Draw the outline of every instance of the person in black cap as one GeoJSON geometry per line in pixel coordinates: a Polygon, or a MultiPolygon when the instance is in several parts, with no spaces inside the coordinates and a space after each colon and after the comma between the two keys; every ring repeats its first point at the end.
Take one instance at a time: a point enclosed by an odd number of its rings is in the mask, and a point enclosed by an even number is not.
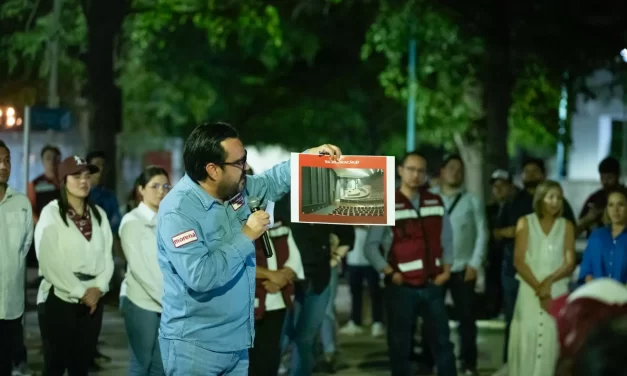
{"type": "Polygon", "coordinates": [[[585,202],[579,216],[579,222],[576,233],[577,235],[586,232],[586,237],[589,237],[590,233],[596,228],[603,226],[603,216],[604,210],[607,204],[608,196],[609,192],[616,189],[626,189],[620,183],[620,162],[615,157],[607,157],[599,163],[598,170],[600,175],[600,179],[602,187],[598,190],[590,195],[585,202]]]}
{"type": "Polygon", "coordinates": [[[491,175],[490,181],[492,196],[492,200],[486,207],[486,214],[490,235],[486,260],[485,265],[486,276],[485,293],[479,297],[483,304],[479,304],[483,312],[478,313],[480,318],[494,318],[501,314],[502,308],[503,293],[501,277],[501,267],[503,258],[504,244],[502,239],[498,240],[494,237],[493,232],[498,226],[499,218],[504,214],[507,204],[513,197],[516,192],[516,188],[512,182],[511,174],[507,170],[497,169],[491,175]]]}

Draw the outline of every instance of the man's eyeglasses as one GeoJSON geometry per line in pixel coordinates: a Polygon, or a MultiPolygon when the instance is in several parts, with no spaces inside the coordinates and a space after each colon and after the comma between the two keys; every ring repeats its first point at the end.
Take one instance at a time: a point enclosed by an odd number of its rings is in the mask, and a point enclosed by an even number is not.
{"type": "Polygon", "coordinates": [[[243,158],[240,159],[234,162],[223,162],[219,164],[222,165],[228,165],[236,167],[242,170],[244,170],[246,169],[247,161],[247,153],[246,153],[243,158]]]}

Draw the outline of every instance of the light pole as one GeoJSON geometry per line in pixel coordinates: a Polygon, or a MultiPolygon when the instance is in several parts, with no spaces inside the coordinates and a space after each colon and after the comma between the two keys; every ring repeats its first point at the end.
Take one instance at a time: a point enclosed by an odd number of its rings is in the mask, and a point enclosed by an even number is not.
{"type": "Polygon", "coordinates": [[[564,73],[559,106],[559,120],[558,137],[555,181],[562,181],[564,176],[565,147],[566,129],[566,124],[568,113],[568,89],[567,85],[568,77],[568,73],[564,73]]]}
{"type": "Polygon", "coordinates": [[[415,130],[416,126],[415,121],[415,114],[416,88],[416,48],[417,43],[415,39],[410,39],[409,44],[408,78],[408,93],[407,116],[406,145],[407,152],[411,152],[415,150],[416,146],[416,139],[415,130]]]}

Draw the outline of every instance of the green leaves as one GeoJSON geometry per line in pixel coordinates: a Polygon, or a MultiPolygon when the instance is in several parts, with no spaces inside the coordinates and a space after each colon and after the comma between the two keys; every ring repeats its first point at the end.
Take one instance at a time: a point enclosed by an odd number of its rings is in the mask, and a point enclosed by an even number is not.
{"type": "Polygon", "coordinates": [[[362,49],[362,58],[365,62],[375,53],[383,55],[387,64],[378,77],[386,95],[402,103],[406,103],[408,97],[407,58],[409,39],[414,38],[417,42],[416,122],[418,127],[418,139],[422,142],[440,143],[445,142],[447,146],[452,147],[452,135],[457,132],[467,133],[475,122],[483,117],[480,93],[481,89],[472,62],[482,51],[480,39],[463,37],[458,27],[442,14],[432,9],[426,1],[412,0],[401,4],[382,0],[379,14],[366,35],[366,42],[362,49]]]}

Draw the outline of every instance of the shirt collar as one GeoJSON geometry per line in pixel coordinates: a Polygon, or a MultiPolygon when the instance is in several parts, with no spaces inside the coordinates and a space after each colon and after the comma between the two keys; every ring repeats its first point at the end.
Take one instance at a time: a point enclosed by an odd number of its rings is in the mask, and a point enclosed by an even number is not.
{"type": "Polygon", "coordinates": [[[11,187],[7,186],[4,197],[0,200],[0,204],[2,204],[8,201],[15,193],[15,192],[11,187]]]}
{"type": "Polygon", "coordinates": [[[439,186],[431,189],[431,192],[439,195],[442,196],[450,197],[455,196],[464,192],[465,192],[465,188],[463,187],[460,188],[454,191],[450,194],[448,195],[444,195],[441,190],[439,186]]]}
{"type": "Polygon", "coordinates": [[[157,215],[157,213],[150,209],[147,205],[142,202],[141,201],[137,208],[137,213],[141,218],[147,220],[145,221],[151,222],[154,220],[157,215]]]}
{"type": "Polygon", "coordinates": [[[183,179],[183,183],[185,183],[199,199],[203,205],[204,209],[208,211],[211,207],[217,200],[203,190],[198,183],[194,182],[186,173],[183,179]]]}

